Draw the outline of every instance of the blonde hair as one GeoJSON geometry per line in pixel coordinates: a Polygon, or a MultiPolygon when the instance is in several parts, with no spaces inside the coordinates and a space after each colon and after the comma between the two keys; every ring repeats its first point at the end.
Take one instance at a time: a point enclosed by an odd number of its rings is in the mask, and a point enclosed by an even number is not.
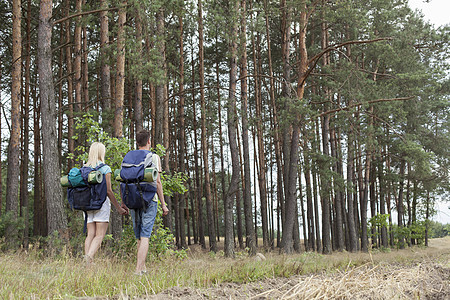
{"type": "Polygon", "coordinates": [[[96,167],[99,162],[104,162],[105,152],[105,145],[99,142],[95,142],[91,144],[89,152],[89,155],[88,162],[84,165],[92,167],[96,167]]]}

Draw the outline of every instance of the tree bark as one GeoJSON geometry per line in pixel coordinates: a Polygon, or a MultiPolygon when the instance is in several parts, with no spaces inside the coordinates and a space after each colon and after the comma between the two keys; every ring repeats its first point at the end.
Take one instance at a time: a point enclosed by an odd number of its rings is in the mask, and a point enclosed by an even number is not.
{"type": "MultiPolygon", "coordinates": [[[[81,22],[83,17],[79,16],[76,22],[74,36],[74,48],[75,56],[73,69],[74,67],[75,94],[74,112],[81,112],[82,96],[82,29],[81,22]]],[[[76,0],[76,11],[80,14],[82,11],[82,6],[85,0],[76,0]]]]}
{"type": "MultiPolygon", "coordinates": [[[[164,107],[164,78],[157,78],[156,89],[156,109],[153,113],[155,116],[155,140],[154,144],[163,144],[163,137],[164,107]]],[[[156,35],[158,38],[156,42],[156,47],[158,51],[159,56],[157,59],[157,66],[159,70],[163,70],[164,68],[165,61],[164,57],[165,53],[164,40],[164,10],[162,7],[158,9],[156,16],[156,35]]]]}
{"type": "MultiPolygon", "coordinates": [[[[233,201],[238,191],[240,166],[239,165],[239,156],[236,138],[236,131],[237,117],[235,109],[236,103],[237,64],[237,48],[238,28],[237,23],[233,21],[230,28],[230,39],[229,43],[230,61],[230,86],[227,111],[227,125],[229,138],[230,150],[232,162],[232,177],[224,204],[225,236],[225,257],[235,257],[234,248],[233,225],[233,201]]],[[[230,1],[230,13],[237,17],[239,14],[239,9],[238,5],[230,1]]]]}
{"type": "MultiPolygon", "coordinates": [[[[386,183],[384,179],[384,173],[383,162],[381,158],[380,158],[378,162],[378,170],[377,168],[378,174],[379,187],[380,209],[380,214],[385,216],[386,212],[385,187],[386,183]]],[[[381,230],[381,245],[386,248],[388,247],[388,238],[387,227],[382,225],[381,230]]]]}
{"type": "Polygon", "coordinates": [[[82,110],[85,112],[89,110],[91,108],[89,96],[89,92],[88,71],[88,48],[87,27],[83,25],[82,30],[82,102],[83,100],[82,110]]]}
{"type": "MultiPolygon", "coordinates": [[[[254,71],[255,85],[256,119],[257,146],[258,148],[257,152],[258,156],[258,183],[260,200],[261,223],[263,239],[263,247],[267,249],[270,245],[269,243],[268,222],[266,181],[266,168],[263,137],[262,110],[261,81],[260,82],[259,71],[260,60],[259,57],[260,51],[259,35],[256,40],[252,34],[253,59],[255,68],[254,71]]],[[[254,226],[257,226],[256,221],[254,226]]]]}
{"type": "MultiPolygon", "coordinates": [[[[404,181],[405,175],[406,163],[405,159],[402,158],[400,164],[400,170],[399,177],[400,175],[399,188],[397,202],[397,220],[399,229],[400,229],[405,226],[403,220],[404,214],[403,196],[404,192],[404,181]]],[[[403,236],[400,232],[398,242],[400,249],[404,249],[404,243],[405,241],[403,236]]],[[[427,203],[427,211],[428,209],[428,201],[427,203]]]]}
{"type": "Polygon", "coordinates": [[[12,16],[13,20],[12,33],[12,63],[11,78],[12,82],[11,91],[11,130],[8,151],[7,184],[6,203],[6,213],[11,213],[10,217],[13,221],[6,229],[5,234],[6,240],[10,247],[15,247],[17,242],[17,226],[14,222],[17,220],[18,212],[18,208],[19,196],[18,198],[20,170],[19,166],[20,162],[20,142],[21,126],[20,109],[21,105],[22,59],[22,47],[21,18],[22,14],[21,9],[21,0],[14,0],[12,4],[12,16]]]}
{"type": "Polygon", "coordinates": [[[116,61],[117,59],[116,74],[116,84],[114,121],[114,137],[121,138],[123,137],[123,118],[124,100],[125,70],[125,25],[127,16],[126,15],[126,10],[127,0],[122,1],[123,7],[119,9],[118,23],[117,42],[117,54],[116,61]]]}
{"type": "Polygon", "coordinates": [[[249,151],[248,128],[248,116],[247,118],[248,104],[247,63],[246,34],[247,30],[246,17],[246,0],[241,0],[241,35],[240,39],[241,45],[241,75],[240,73],[241,81],[241,90],[242,112],[242,132],[243,150],[244,172],[244,193],[243,193],[246,236],[246,246],[249,250],[250,255],[256,255],[255,238],[255,233],[253,229],[253,215],[251,193],[251,182],[250,159],[249,151]]]}
{"type": "MultiPolygon", "coordinates": [[[[4,176],[0,176],[0,216],[2,216],[2,209],[1,209],[3,206],[3,181],[2,177],[4,176]]],[[[0,93],[2,89],[1,88],[2,71],[1,64],[0,67],[0,93]]],[[[1,150],[2,148],[2,133],[0,129],[0,148],[1,150]]],[[[3,110],[3,105],[0,100],[0,114],[3,110]]],[[[2,161],[0,158],[0,171],[2,168],[2,161]]],[[[2,119],[0,116],[0,127],[1,129],[2,124],[1,119],[2,119]]]]}
{"type": "MultiPolygon", "coordinates": [[[[135,131],[137,133],[143,129],[143,107],[142,103],[143,91],[143,79],[135,79],[135,95],[133,103],[133,111],[135,131]]],[[[138,62],[140,63],[143,61],[139,59],[143,57],[142,41],[142,25],[141,18],[138,11],[135,19],[136,25],[136,37],[137,41],[138,62]]]]}
{"type": "MultiPolygon", "coordinates": [[[[107,11],[100,11],[100,53],[101,73],[100,77],[101,95],[101,101],[100,101],[103,114],[101,115],[105,120],[105,130],[111,133],[111,128],[113,125],[111,114],[111,104],[112,100],[111,93],[111,76],[109,58],[108,52],[109,44],[109,19],[107,11]]],[[[100,0],[100,8],[107,9],[109,0],[100,0]]]]}
{"type": "MultiPolygon", "coordinates": [[[[56,122],[57,118],[54,95],[54,89],[51,64],[52,60],[51,44],[52,28],[50,20],[52,16],[52,0],[41,0],[40,7],[38,34],[38,57],[39,83],[41,102],[42,126],[47,129],[42,132],[43,140],[43,170],[44,179],[59,178],[61,173],[58,161],[53,158],[58,157],[56,129],[56,122]]],[[[47,205],[48,227],[48,233],[51,234],[56,231],[63,235],[67,227],[67,221],[64,210],[61,188],[59,184],[54,184],[53,180],[45,180],[44,182],[47,205]]]]}
{"type": "MultiPolygon", "coordinates": [[[[73,66],[72,61],[71,38],[70,21],[69,19],[64,22],[65,39],[66,45],[66,69],[69,76],[67,76],[67,93],[68,111],[67,115],[68,123],[67,127],[68,143],[68,153],[74,153],[75,145],[75,141],[72,137],[74,136],[74,109],[73,86],[73,66]]],[[[69,17],[70,11],[70,0],[65,0],[65,15],[69,17]]],[[[69,159],[68,162],[67,171],[71,169],[74,165],[74,159],[69,159]]]]}
{"type": "Polygon", "coordinates": [[[203,159],[205,194],[208,224],[208,230],[210,251],[217,252],[217,245],[215,233],[215,227],[213,209],[211,192],[211,188],[209,164],[209,150],[208,145],[206,124],[207,120],[206,111],[205,88],[204,79],[204,61],[203,38],[203,20],[202,1],[198,0],[198,12],[199,56],[199,76],[200,92],[201,114],[201,143],[203,159]]]}
{"type": "MultiPolygon", "coordinates": [[[[301,121],[302,116],[297,112],[295,112],[292,132],[292,136],[290,142],[289,164],[285,166],[288,170],[288,180],[287,182],[288,186],[285,207],[285,219],[283,223],[282,251],[286,253],[293,253],[293,233],[296,215],[297,189],[297,183],[299,148],[299,140],[301,121]]],[[[302,1],[301,5],[300,18],[299,47],[299,55],[300,59],[299,63],[297,93],[297,101],[303,101],[308,65],[308,55],[306,45],[306,30],[308,21],[306,1],[302,1]]]]}
{"type": "Polygon", "coordinates": [[[34,182],[34,195],[33,234],[37,236],[46,236],[48,231],[47,230],[47,221],[46,206],[47,206],[45,197],[43,197],[43,191],[41,155],[41,139],[40,116],[40,106],[35,86],[32,97],[33,99],[33,116],[34,124],[33,128],[34,134],[34,167],[35,171],[34,182]]]}
{"type": "MultiPolygon", "coordinates": [[[[347,220],[349,235],[349,247],[347,250],[351,252],[356,252],[358,247],[355,219],[355,211],[353,195],[354,195],[353,190],[354,164],[354,131],[352,114],[350,114],[348,130],[347,137],[347,183],[347,207],[348,209],[347,220]]],[[[351,99],[349,99],[349,104],[351,103],[351,99]]]]}
{"type": "MultiPolygon", "coordinates": [[[[206,248],[205,238],[203,224],[203,213],[202,192],[199,166],[199,162],[197,130],[198,126],[197,123],[196,102],[195,98],[195,94],[193,92],[192,96],[193,106],[193,117],[194,145],[194,149],[195,179],[196,185],[195,192],[197,203],[196,209],[197,215],[197,223],[198,241],[202,248],[206,248]]],[[[195,63],[192,59],[192,87],[195,87],[195,63]]],[[[191,53],[191,54],[193,58],[193,53],[191,53]]]]}
{"type": "MultiPolygon", "coordinates": [[[[180,61],[179,70],[180,74],[179,79],[179,92],[180,94],[178,111],[179,109],[179,160],[180,172],[184,174],[186,172],[185,161],[185,146],[186,142],[185,119],[185,115],[184,108],[185,104],[184,89],[184,54],[183,31],[183,16],[179,16],[179,35],[180,61]]],[[[187,248],[186,242],[185,223],[185,213],[187,217],[188,238],[190,244],[189,231],[189,214],[188,205],[185,206],[186,199],[185,198],[185,194],[181,194],[179,203],[180,219],[180,246],[183,248],[187,248]]]]}
{"type": "MultiPolygon", "coordinates": [[[[31,48],[31,39],[30,35],[31,31],[31,0],[27,0],[27,7],[26,37],[25,56],[25,78],[23,109],[22,118],[23,122],[22,149],[21,172],[20,181],[21,179],[20,188],[21,218],[22,216],[24,219],[23,242],[24,249],[28,249],[29,223],[29,219],[28,215],[29,207],[28,179],[29,159],[29,116],[30,112],[29,108],[30,104],[30,82],[31,48]]],[[[58,140],[60,136],[58,133],[58,140]]]]}

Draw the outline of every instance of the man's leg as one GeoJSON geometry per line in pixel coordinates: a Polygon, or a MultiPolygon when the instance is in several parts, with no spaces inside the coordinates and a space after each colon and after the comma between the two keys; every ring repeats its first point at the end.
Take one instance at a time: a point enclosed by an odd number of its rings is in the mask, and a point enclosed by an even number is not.
{"type": "Polygon", "coordinates": [[[136,274],[140,274],[142,271],[146,271],[145,261],[148,253],[149,245],[149,238],[147,238],[141,237],[141,238],[138,242],[137,260],[136,273],[136,274]]]}

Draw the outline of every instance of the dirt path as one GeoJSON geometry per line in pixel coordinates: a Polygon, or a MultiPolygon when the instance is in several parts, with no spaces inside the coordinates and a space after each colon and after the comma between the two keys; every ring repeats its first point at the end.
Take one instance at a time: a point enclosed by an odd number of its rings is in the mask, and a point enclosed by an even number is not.
{"type": "Polygon", "coordinates": [[[430,241],[430,248],[411,248],[388,253],[360,254],[338,253],[331,256],[353,255],[358,256],[364,255],[371,256],[367,263],[361,266],[343,271],[337,271],[332,274],[314,274],[284,278],[269,278],[261,281],[245,284],[227,283],[204,289],[197,289],[182,287],[174,287],[163,292],[144,299],[183,299],[187,300],[196,299],[445,299],[450,299],[450,237],[440,239],[434,239],[430,241]]]}

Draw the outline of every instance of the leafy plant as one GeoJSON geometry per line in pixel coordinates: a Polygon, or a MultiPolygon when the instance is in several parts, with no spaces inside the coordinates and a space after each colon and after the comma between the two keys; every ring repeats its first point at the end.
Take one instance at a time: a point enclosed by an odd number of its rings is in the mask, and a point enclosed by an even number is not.
{"type": "MultiPolygon", "coordinates": [[[[81,136],[85,136],[87,144],[94,142],[100,142],[104,144],[106,149],[105,162],[113,169],[119,169],[124,156],[131,148],[132,142],[126,138],[118,139],[112,137],[101,128],[101,124],[95,120],[93,114],[87,113],[76,119],[76,134],[72,137],[77,140],[81,136]]],[[[162,220],[162,210],[158,205],[158,211],[154,226],[153,232],[150,240],[149,255],[158,258],[171,254],[178,258],[185,258],[187,253],[183,250],[175,250],[174,237],[168,228],[164,228],[162,220]]],[[[172,175],[162,173],[161,180],[164,194],[170,196],[176,193],[185,193],[187,190],[185,183],[188,177],[184,174],[179,172],[172,175]]],[[[125,225],[123,228],[123,235],[121,239],[113,242],[114,246],[113,251],[119,254],[134,253],[136,245],[136,242],[133,230],[132,225],[125,225]]],[[[81,144],[74,151],[81,154],[77,158],[78,162],[87,161],[88,157],[87,147],[81,144]]],[[[159,144],[152,150],[161,157],[165,156],[166,150],[163,146],[159,144]]],[[[117,190],[118,182],[112,179],[113,190],[117,190]]],[[[108,236],[105,240],[111,240],[113,236],[108,236]]],[[[73,154],[69,158],[76,158],[73,154]]],[[[115,197],[120,198],[117,192],[115,197]]]]}

